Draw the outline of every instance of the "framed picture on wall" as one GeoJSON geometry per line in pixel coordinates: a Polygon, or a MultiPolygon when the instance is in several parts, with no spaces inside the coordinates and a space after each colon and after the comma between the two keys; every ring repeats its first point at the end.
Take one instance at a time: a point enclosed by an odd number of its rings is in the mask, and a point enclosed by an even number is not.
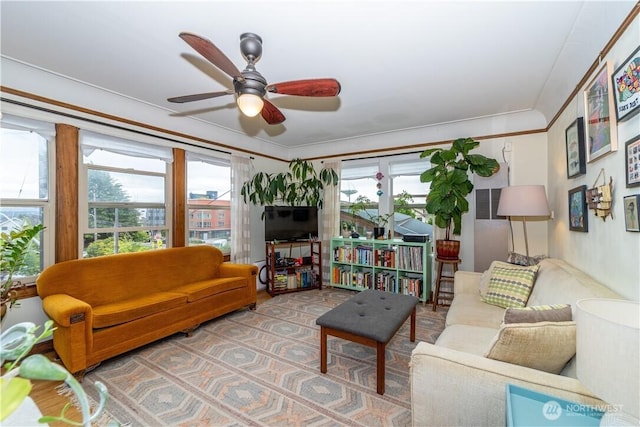
{"type": "Polygon", "coordinates": [[[636,232],[640,232],[639,208],[640,202],[640,193],[635,195],[625,196],[624,201],[625,223],[626,231],[636,232]]]}
{"type": "Polygon", "coordinates": [[[617,124],[614,112],[613,92],[610,90],[611,74],[612,67],[611,62],[607,61],[599,70],[596,75],[587,86],[584,92],[585,120],[585,138],[587,146],[587,162],[593,161],[604,155],[617,150],[617,124]]]}
{"type": "Polygon", "coordinates": [[[625,143],[625,151],[626,187],[640,186],[640,134],[625,143]]]}
{"type": "Polygon", "coordinates": [[[573,178],[586,173],[585,147],[584,140],[584,121],[582,117],[580,117],[573,122],[565,131],[566,152],[567,168],[567,178],[573,178]]]}
{"type": "Polygon", "coordinates": [[[640,111],[640,75],[638,71],[640,68],[640,46],[613,72],[612,80],[617,120],[622,121],[627,119],[640,111]]]}
{"type": "Polygon", "coordinates": [[[586,198],[586,184],[572,189],[568,192],[569,215],[569,229],[573,231],[588,232],[588,214],[586,198]]]}

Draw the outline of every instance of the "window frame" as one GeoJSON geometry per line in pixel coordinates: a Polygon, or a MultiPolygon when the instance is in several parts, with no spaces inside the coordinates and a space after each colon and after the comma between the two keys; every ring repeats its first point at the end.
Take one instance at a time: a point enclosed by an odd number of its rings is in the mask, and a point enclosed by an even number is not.
{"type": "MultiPolygon", "coordinates": [[[[42,225],[46,228],[41,234],[40,252],[41,264],[40,273],[34,276],[24,276],[19,278],[26,288],[18,292],[18,299],[36,296],[35,283],[36,278],[42,271],[55,262],[55,222],[54,205],[52,202],[52,194],[55,190],[55,153],[56,149],[55,138],[55,131],[49,136],[42,135],[37,128],[39,124],[50,126],[48,122],[25,119],[25,124],[20,125],[24,128],[24,132],[35,132],[45,139],[46,143],[47,178],[48,182],[47,197],[34,199],[2,198],[0,195],[0,206],[4,207],[29,208],[37,208],[42,209],[42,225]]],[[[16,129],[9,124],[7,127],[13,130],[22,130],[16,129]]],[[[16,119],[22,122],[22,117],[16,119]]],[[[39,156],[40,161],[43,156],[39,156]]],[[[2,119],[0,122],[5,123],[2,119]]]]}
{"type": "MultiPolygon", "coordinates": [[[[343,160],[341,168],[342,172],[352,169],[357,169],[362,168],[363,173],[371,173],[371,178],[375,180],[374,174],[379,171],[384,175],[379,182],[381,185],[380,190],[384,193],[378,199],[378,215],[384,215],[394,212],[395,198],[401,194],[396,194],[394,190],[394,179],[398,176],[415,176],[426,170],[430,167],[428,159],[419,159],[419,153],[411,153],[407,154],[402,154],[351,160],[343,160]],[[415,166],[411,168],[413,172],[395,175],[392,173],[394,165],[407,164],[415,163],[415,166]],[[373,171],[372,165],[377,165],[376,172],[373,171]]],[[[421,197],[424,193],[423,203],[416,203],[415,197],[411,206],[420,208],[426,206],[426,194],[428,194],[428,184],[425,183],[425,192],[417,195],[421,197]]],[[[390,220],[386,228],[394,235],[395,231],[394,222],[390,220]]],[[[354,179],[360,177],[369,179],[369,175],[355,174],[354,179]]],[[[425,209],[425,220],[429,217],[425,209]]],[[[341,174],[341,181],[345,175],[341,174]]]]}
{"type": "MultiPolygon", "coordinates": [[[[136,140],[123,137],[114,137],[107,134],[97,134],[89,131],[79,138],[80,149],[78,150],[79,162],[78,197],[78,258],[84,258],[85,249],[84,240],[86,234],[114,234],[114,238],[120,233],[140,231],[156,231],[165,233],[165,248],[172,247],[173,201],[172,197],[173,175],[172,163],[159,156],[157,160],[165,162],[164,173],[153,171],[128,168],[120,168],[107,165],[84,163],[83,138],[90,138],[94,134],[109,140],[128,141],[137,144],[136,140]],[[95,170],[133,175],[164,177],[164,203],[152,202],[90,202],[88,186],[89,182],[89,170],[95,170]],[[87,213],[92,206],[98,208],[147,209],[161,208],[165,210],[165,222],[164,226],[154,225],[143,225],[135,227],[113,227],[91,228],[89,224],[89,217],[87,213]]],[[[122,153],[114,150],[115,154],[138,157],[134,154],[122,153]]],[[[151,239],[152,246],[151,250],[161,248],[158,246],[154,247],[151,239]]]]}
{"type": "MultiPolygon", "coordinates": [[[[225,256],[230,256],[232,250],[231,246],[232,242],[231,235],[232,231],[231,216],[231,199],[228,200],[228,206],[213,205],[209,206],[199,204],[189,203],[193,200],[203,200],[190,198],[191,193],[189,183],[189,162],[199,162],[215,166],[228,168],[229,172],[228,192],[230,196],[232,182],[231,159],[223,156],[213,156],[209,153],[202,153],[194,151],[187,151],[185,158],[185,183],[186,187],[185,214],[185,239],[187,246],[196,245],[199,243],[191,243],[191,221],[192,223],[191,212],[192,210],[198,213],[196,218],[192,220],[208,221],[209,223],[209,228],[214,229],[220,227],[220,222],[223,222],[222,227],[224,230],[224,220],[228,215],[229,219],[229,235],[226,239],[229,247],[228,251],[213,244],[221,250],[225,256]],[[203,218],[202,213],[208,210],[209,218],[203,218]],[[229,212],[225,215],[224,211],[229,212]],[[221,213],[224,216],[220,218],[221,213]],[[216,216],[213,212],[217,212],[216,216]]],[[[217,197],[223,197],[226,193],[223,193],[217,197]]],[[[217,199],[204,199],[207,200],[219,200],[217,199]]]]}

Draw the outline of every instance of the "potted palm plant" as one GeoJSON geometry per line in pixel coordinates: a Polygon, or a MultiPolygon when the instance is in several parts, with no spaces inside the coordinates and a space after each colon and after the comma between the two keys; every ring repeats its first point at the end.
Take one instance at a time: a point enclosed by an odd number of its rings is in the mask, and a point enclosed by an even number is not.
{"type": "Polygon", "coordinates": [[[480,144],[471,138],[461,138],[454,140],[450,148],[434,148],[423,151],[420,156],[421,158],[430,157],[431,167],[421,174],[420,179],[422,183],[431,183],[426,202],[426,211],[433,215],[435,225],[445,230],[445,239],[436,240],[437,257],[444,259],[457,259],[459,254],[460,241],[451,239],[451,234],[461,235],[462,215],[469,210],[469,204],[466,198],[474,187],[468,176],[469,171],[483,177],[488,177],[499,171],[499,163],[495,160],[479,154],[470,154],[470,152],[480,144]]]}
{"type": "Polygon", "coordinates": [[[25,222],[20,228],[6,232],[0,233],[0,281],[1,289],[0,293],[1,319],[5,316],[7,309],[12,307],[16,303],[17,295],[17,288],[23,284],[19,281],[13,278],[26,264],[27,258],[31,250],[33,241],[45,227],[41,224],[33,225],[25,222]]]}

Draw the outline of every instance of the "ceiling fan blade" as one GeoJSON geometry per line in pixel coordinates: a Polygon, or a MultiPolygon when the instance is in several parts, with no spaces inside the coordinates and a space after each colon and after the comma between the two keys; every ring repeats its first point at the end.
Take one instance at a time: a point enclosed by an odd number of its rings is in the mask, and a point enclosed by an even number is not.
{"type": "Polygon", "coordinates": [[[212,92],[196,94],[169,98],[168,97],[167,101],[177,103],[182,103],[202,100],[227,95],[231,95],[235,92],[228,90],[226,91],[212,92]]]}
{"type": "Polygon", "coordinates": [[[217,67],[233,78],[243,80],[244,79],[240,71],[229,59],[226,55],[213,44],[210,40],[188,32],[181,32],[179,36],[195,50],[217,67]]]}
{"type": "Polygon", "coordinates": [[[273,104],[265,98],[263,98],[264,104],[261,114],[264,119],[268,124],[273,125],[281,123],[285,121],[285,117],[281,111],[273,104]]]}
{"type": "Polygon", "coordinates": [[[284,82],[267,85],[266,90],[269,92],[281,94],[302,96],[319,97],[329,97],[339,95],[341,88],[340,84],[336,79],[327,78],[323,79],[312,79],[284,82]]]}

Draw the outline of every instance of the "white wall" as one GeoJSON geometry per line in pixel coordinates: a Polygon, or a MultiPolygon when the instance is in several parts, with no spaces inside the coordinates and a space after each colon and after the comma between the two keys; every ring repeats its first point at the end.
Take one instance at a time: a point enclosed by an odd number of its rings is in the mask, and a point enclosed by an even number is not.
{"type": "MultiPolygon", "coordinates": [[[[623,196],[640,193],[640,187],[626,188],[625,171],[625,142],[640,133],[640,114],[618,124],[618,150],[587,164],[586,174],[572,179],[567,179],[566,174],[565,129],[578,117],[584,117],[584,105],[581,91],[548,132],[549,147],[548,154],[548,175],[550,203],[555,212],[555,219],[550,222],[548,233],[550,254],[554,257],[561,258],[591,275],[625,297],[634,300],[640,300],[640,233],[628,232],[625,229],[623,206],[623,196]],[[593,187],[602,168],[605,172],[606,178],[613,177],[613,220],[609,217],[604,221],[596,217],[593,213],[589,213],[587,233],[570,231],[568,221],[568,190],[585,184],[588,188],[593,187]]],[[[604,60],[612,61],[614,70],[627,58],[640,43],[640,18],[636,18],[627,31],[604,60]]]]}
{"type": "MultiPolygon", "coordinates": [[[[496,159],[500,163],[509,163],[509,180],[511,185],[539,184],[546,185],[546,147],[547,143],[546,132],[527,135],[481,140],[480,145],[473,153],[480,154],[496,159]]],[[[472,194],[470,201],[470,211],[463,216],[463,226],[461,240],[461,269],[474,271],[474,232],[475,200],[472,194]]],[[[530,254],[547,254],[547,227],[546,222],[534,221],[528,221],[527,226],[530,254]]],[[[514,252],[525,253],[524,237],[522,223],[513,221],[514,252]]]]}

